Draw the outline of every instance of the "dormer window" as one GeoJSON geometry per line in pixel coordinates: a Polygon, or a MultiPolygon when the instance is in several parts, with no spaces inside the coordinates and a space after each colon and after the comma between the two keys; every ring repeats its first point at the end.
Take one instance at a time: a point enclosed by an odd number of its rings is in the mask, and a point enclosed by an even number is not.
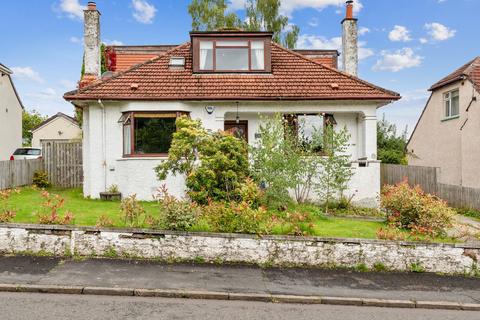
{"type": "Polygon", "coordinates": [[[267,33],[221,32],[217,33],[192,33],[193,50],[194,60],[194,72],[207,73],[233,73],[237,72],[246,73],[255,73],[270,72],[270,47],[271,35],[267,33]]]}
{"type": "Polygon", "coordinates": [[[200,40],[200,58],[199,69],[203,71],[251,71],[258,70],[263,71],[265,68],[265,44],[263,40],[223,40],[219,41],[213,40],[200,40]]]}

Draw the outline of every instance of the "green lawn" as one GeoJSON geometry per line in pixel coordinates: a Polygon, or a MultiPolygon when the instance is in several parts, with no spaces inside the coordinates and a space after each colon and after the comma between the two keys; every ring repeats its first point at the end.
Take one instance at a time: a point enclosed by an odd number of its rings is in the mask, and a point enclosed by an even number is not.
{"type": "MultiPolygon", "coordinates": [[[[67,210],[73,212],[75,217],[75,225],[92,226],[96,225],[98,219],[102,214],[106,215],[114,221],[117,226],[122,226],[120,219],[120,201],[103,201],[84,198],[81,189],[69,189],[65,190],[57,189],[49,189],[50,194],[57,194],[65,199],[65,204],[59,213],[63,213],[67,210]]],[[[17,214],[14,221],[24,223],[37,223],[36,213],[40,210],[40,206],[44,201],[40,194],[40,191],[29,187],[19,189],[22,191],[18,194],[13,194],[9,200],[9,208],[17,212],[17,214]]],[[[154,202],[141,202],[147,213],[154,215],[158,215],[158,205],[154,202]]]]}
{"type": "MultiPolygon", "coordinates": [[[[300,224],[302,231],[309,230],[309,234],[324,237],[357,238],[375,239],[377,231],[381,228],[386,226],[384,222],[366,221],[355,219],[338,217],[324,216],[322,209],[313,205],[298,205],[289,209],[303,212],[307,211],[311,213],[315,218],[312,224],[302,223],[300,224]]],[[[62,214],[67,210],[73,212],[75,218],[74,222],[76,225],[89,226],[95,226],[99,217],[104,214],[111,219],[116,227],[126,227],[121,218],[119,201],[103,201],[84,198],[81,189],[49,189],[50,194],[57,194],[66,200],[63,208],[58,211],[62,214]]],[[[36,215],[41,209],[41,204],[45,201],[41,196],[41,191],[30,187],[20,188],[20,194],[13,193],[8,201],[8,208],[17,212],[13,222],[22,223],[39,223],[36,215]]],[[[158,218],[160,213],[158,204],[155,202],[141,202],[147,214],[158,218]]],[[[272,230],[272,234],[292,234],[293,226],[287,223],[275,225],[272,230]]],[[[209,231],[209,227],[200,224],[191,228],[196,231],[209,231]]],[[[445,242],[451,242],[453,239],[439,239],[436,241],[445,242]]],[[[271,214],[281,214],[273,212],[271,214]]]]}

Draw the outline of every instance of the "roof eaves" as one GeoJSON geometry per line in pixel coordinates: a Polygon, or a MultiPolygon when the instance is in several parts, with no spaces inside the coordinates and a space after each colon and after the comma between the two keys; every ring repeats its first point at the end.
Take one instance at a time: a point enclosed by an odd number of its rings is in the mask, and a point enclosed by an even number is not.
{"type": "Polygon", "coordinates": [[[58,113],[48,118],[35,127],[31,130],[32,132],[37,130],[51,122],[57,118],[62,117],[76,125],[79,126],[79,125],[78,121],[74,118],[67,115],[61,112],[58,112],[58,113]]]}

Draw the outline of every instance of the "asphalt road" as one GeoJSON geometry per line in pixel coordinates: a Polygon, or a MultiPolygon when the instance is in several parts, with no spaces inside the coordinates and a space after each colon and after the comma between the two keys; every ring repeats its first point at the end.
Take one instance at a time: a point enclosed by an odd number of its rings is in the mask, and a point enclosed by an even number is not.
{"type": "Polygon", "coordinates": [[[146,319],[150,320],[157,319],[200,319],[204,320],[215,319],[227,319],[231,320],[242,319],[254,320],[259,319],[280,319],[351,320],[398,320],[402,319],[415,320],[441,320],[478,320],[480,316],[479,312],[411,309],[400,309],[340,306],[282,304],[251,302],[204,300],[173,299],[105,296],[88,296],[22,293],[0,293],[1,308],[0,319],[5,320],[27,320],[60,319],[81,320],[133,319],[137,320],[146,319]]]}

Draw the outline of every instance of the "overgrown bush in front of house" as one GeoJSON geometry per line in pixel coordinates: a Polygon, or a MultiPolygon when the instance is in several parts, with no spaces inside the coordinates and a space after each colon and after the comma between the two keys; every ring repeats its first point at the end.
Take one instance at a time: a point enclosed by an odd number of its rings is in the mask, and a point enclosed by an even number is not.
{"type": "Polygon", "coordinates": [[[176,122],[177,130],[174,134],[167,160],[155,168],[159,180],[165,180],[168,174],[180,174],[186,177],[187,193],[192,201],[202,204],[207,204],[210,200],[217,201],[240,201],[240,189],[242,184],[249,175],[249,168],[246,143],[230,134],[223,132],[210,132],[203,128],[200,120],[193,120],[185,116],[177,118],[176,122]]]}
{"type": "Polygon", "coordinates": [[[320,163],[321,169],[315,189],[320,198],[324,200],[325,206],[325,212],[328,213],[329,206],[330,202],[336,198],[345,199],[344,192],[348,189],[348,184],[353,174],[350,162],[350,155],[346,152],[349,144],[350,135],[345,127],[339,130],[335,130],[332,126],[327,126],[325,129],[325,134],[323,139],[325,140],[324,156],[320,158],[320,163]]]}
{"type": "Polygon", "coordinates": [[[48,173],[44,171],[35,171],[33,175],[33,185],[39,188],[49,188],[51,185],[50,181],[48,179],[48,173]]]}
{"type": "Polygon", "coordinates": [[[195,203],[179,200],[174,197],[175,196],[169,195],[165,185],[158,190],[159,191],[156,197],[160,206],[160,219],[158,219],[158,223],[169,230],[183,231],[187,231],[195,224],[200,213],[199,206],[195,203]]]}
{"type": "Polygon", "coordinates": [[[336,129],[331,125],[327,124],[323,131],[315,130],[307,141],[299,135],[298,129],[292,128],[288,125],[281,115],[277,114],[272,118],[264,119],[259,128],[260,139],[257,144],[251,147],[250,152],[252,160],[252,172],[256,182],[265,185],[265,195],[267,203],[270,207],[285,207],[290,198],[289,191],[294,191],[296,200],[299,204],[307,202],[312,192],[316,193],[325,203],[326,212],[333,199],[341,197],[346,189],[353,173],[350,164],[350,156],[347,152],[350,136],[346,128],[336,129]]]}
{"type": "Polygon", "coordinates": [[[125,224],[130,227],[140,227],[143,225],[143,221],[140,219],[144,216],[145,211],[143,207],[136,197],[136,193],[125,198],[121,202],[121,215],[125,224]]]}
{"type": "Polygon", "coordinates": [[[228,203],[213,202],[202,207],[202,219],[205,219],[213,232],[237,233],[261,234],[266,232],[262,229],[262,225],[266,217],[266,211],[261,207],[253,210],[247,202],[237,203],[232,202],[228,203]]]}
{"type": "Polygon", "coordinates": [[[282,115],[276,114],[274,117],[262,119],[258,132],[260,137],[256,143],[250,147],[250,154],[252,161],[252,173],[255,181],[265,187],[265,198],[268,206],[273,207],[285,207],[288,203],[290,199],[289,191],[294,190],[297,202],[301,203],[306,201],[313,185],[315,176],[318,172],[318,163],[319,155],[314,152],[313,144],[300,144],[294,128],[288,126],[282,115]]]}
{"type": "Polygon", "coordinates": [[[74,223],[74,215],[71,211],[66,211],[61,217],[59,210],[63,207],[65,203],[65,199],[57,195],[52,195],[46,191],[42,191],[41,194],[44,202],[41,205],[41,211],[37,213],[38,222],[41,224],[51,224],[49,225],[57,224],[68,225],[74,223]]]}
{"type": "Polygon", "coordinates": [[[382,191],[381,200],[381,205],[387,212],[389,222],[397,227],[411,230],[418,234],[425,234],[433,237],[438,236],[444,236],[446,232],[453,224],[455,212],[453,209],[449,208],[446,202],[432,195],[423,192],[419,186],[412,187],[408,185],[408,180],[402,182],[393,186],[385,186],[382,191]]]}

